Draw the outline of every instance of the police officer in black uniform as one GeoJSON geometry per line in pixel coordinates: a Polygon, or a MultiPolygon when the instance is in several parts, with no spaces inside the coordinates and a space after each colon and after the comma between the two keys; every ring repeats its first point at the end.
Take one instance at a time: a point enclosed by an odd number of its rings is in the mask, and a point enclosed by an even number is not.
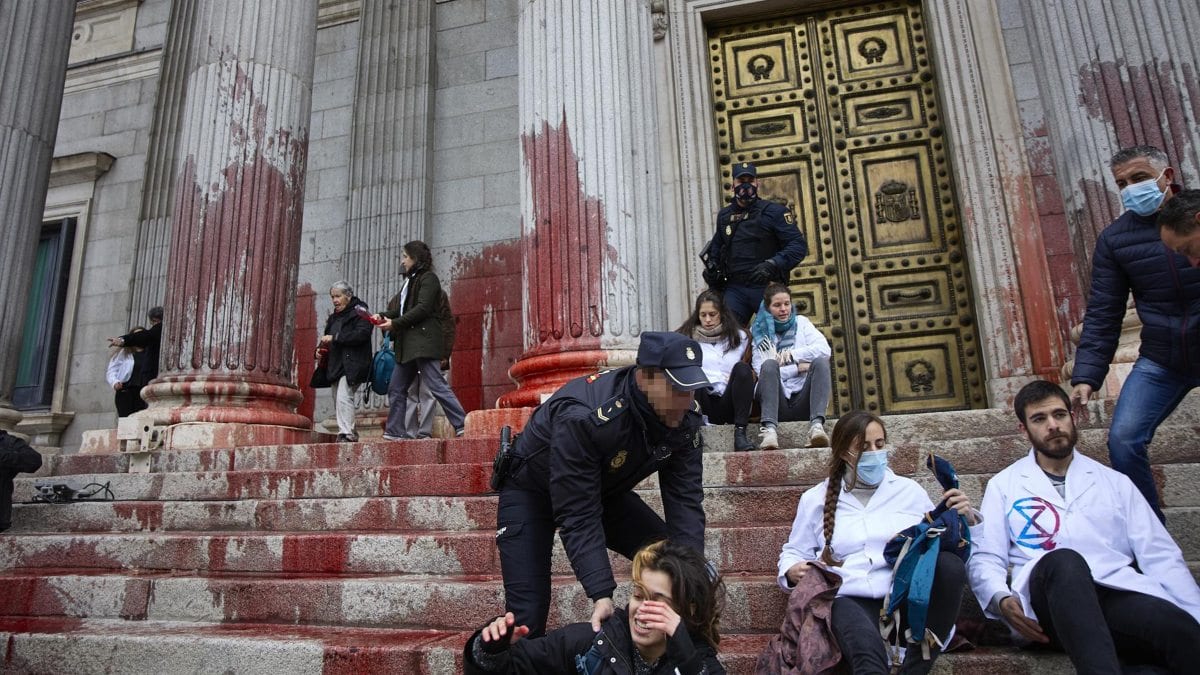
{"type": "Polygon", "coordinates": [[[766,285],[773,280],[786,284],[791,270],[804,258],[808,251],[805,237],[797,228],[794,215],[790,209],[771,200],[758,198],[757,168],[751,163],[738,163],[734,169],[734,199],[718,213],[716,232],[702,255],[705,263],[704,280],[710,287],[723,291],[725,302],[743,326],[758,309],[766,285]]]}
{"type": "Polygon", "coordinates": [[[705,520],[702,504],[701,416],[692,396],[695,389],[710,386],[701,367],[701,349],[696,342],[676,332],[647,332],[642,335],[635,365],[570,380],[537,409],[513,445],[500,489],[497,538],[506,598],[506,610],[515,614],[516,624],[529,626],[531,638],[544,634],[550,599],[551,555],[556,527],[575,574],[594,605],[591,620],[595,631],[613,611],[612,594],[616,586],[606,548],[630,558],[644,545],[667,537],[703,553],[705,520]],[[632,489],[655,471],[659,476],[665,522],[632,489]]]}

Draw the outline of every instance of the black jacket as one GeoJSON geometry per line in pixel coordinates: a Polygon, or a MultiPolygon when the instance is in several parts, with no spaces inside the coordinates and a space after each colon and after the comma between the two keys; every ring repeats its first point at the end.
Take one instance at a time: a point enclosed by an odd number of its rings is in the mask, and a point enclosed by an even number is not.
{"type": "Polygon", "coordinates": [[[1086,383],[1097,389],[1103,381],[1116,351],[1128,298],[1132,291],[1137,313],[1142,323],[1140,355],[1164,367],[1188,376],[1200,376],[1200,268],[1192,268],[1186,258],[1168,249],[1160,239],[1156,215],[1144,217],[1128,211],[1103,230],[1097,240],[1092,265],[1092,283],[1071,380],[1072,384],[1086,383]]]}
{"type": "Polygon", "coordinates": [[[356,297],[352,297],[345,310],[331,314],[327,320],[323,334],[333,336],[328,355],[326,365],[329,381],[334,383],[345,374],[350,387],[354,387],[369,379],[372,361],[371,340],[373,325],[366,319],[357,314],[355,307],[360,306],[366,311],[367,305],[356,297]]]}
{"type": "Polygon", "coordinates": [[[41,455],[24,441],[0,429],[0,531],[7,530],[11,524],[11,504],[13,489],[13,479],[19,473],[29,473],[37,471],[42,465],[41,455]]]}
{"type": "Polygon", "coordinates": [[[162,321],[152,325],[149,329],[120,336],[124,346],[145,348],[140,373],[135,373],[130,377],[137,377],[139,385],[145,385],[157,377],[159,373],[160,353],[162,334],[162,321]]]}
{"type": "MultiPolygon", "coordinates": [[[[497,665],[489,670],[482,667],[474,659],[474,643],[479,640],[481,631],[477,631],[467,643],[464,653],[464,672],[468,675],[496,673],[548,675],[554,673],[589,675],[634,675],[633,651],[626,608],[619,608],[603,623],[600,633],[593,632],[590,622],[571,624],[538,638],[519,640],[505,652],[497,655],[497,665]]],[[[704,640],[693,640],[682,624],[667,642],[667,651],[654,670],[654,674],[707,675],[721,675],[726,672],[716,656],[715,650],[704,640]]]]}
{"type": "Polygon", "coordinates": [[[559,533],[575,573],[589,598],[608,597],[616,586],[608,558],[602,518],[604,499],[631,491],[642,480],[657,471],[669,538],[703,553],[705,521],[703,508],[701,428],[702,419],[697,406],[687,413],[678,428],[668,429],[650,412],[641,411],[649,405],[635,383],[634,365],[569,381],[537,409],[514,444],[512,455],[518,464],[503,487],[532,490],[549,495],[559,533]]]}
{"type": "Polygon", "coordinates": [[[733,283],[746,283],[756,266],[769,259],[774,262],[779,274],[775,281],[786,282],[789,273],[808,253],[806,239],[787,208],[769,199],[759,198],[743,209],[735,201],[719,211],[716,229],[708,252],[719,264],[723,271],[733,283]]]}

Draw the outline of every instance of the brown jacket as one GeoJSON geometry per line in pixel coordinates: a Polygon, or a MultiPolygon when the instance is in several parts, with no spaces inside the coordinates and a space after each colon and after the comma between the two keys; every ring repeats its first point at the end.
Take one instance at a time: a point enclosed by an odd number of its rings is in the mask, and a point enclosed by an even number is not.
{"type": "Polygon", "coordinates": [[[757,675],[818,675],[836,672],[842,655],[831,630],[831,610],[833,601],[841,584],[841,576],[813,563],[789,596],[786,614],[779,634],[771,639],[758,660],[755,671],[757,675]]]}

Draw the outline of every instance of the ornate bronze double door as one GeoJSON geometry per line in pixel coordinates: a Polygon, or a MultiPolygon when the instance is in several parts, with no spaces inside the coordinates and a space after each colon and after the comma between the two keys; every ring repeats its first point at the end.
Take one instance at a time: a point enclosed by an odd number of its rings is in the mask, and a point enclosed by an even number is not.
{"type": "Polygon", "coordinates": [[[792,273],[790,285],[798,310],[811,319],[833,344],[834,415],[861,407],[877,413],[925,412],[986,406],[973,301],[920,1],[855,6],[712,29],[708,37],[713,104],[726,195],[731,189],[731,163],[749,161],[758,165],[761,194],[790,204],[809,243],[809,255],[792,273]]]}

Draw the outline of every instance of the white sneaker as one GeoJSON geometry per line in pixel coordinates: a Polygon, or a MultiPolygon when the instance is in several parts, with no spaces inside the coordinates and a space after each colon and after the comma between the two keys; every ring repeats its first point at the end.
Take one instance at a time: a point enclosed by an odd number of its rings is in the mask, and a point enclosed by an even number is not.
{"type": "Polygon", "coordinates": [[[775,427],[764,426],[760,428],[759,437],[759,450],[772,450],[780,448],[777,433],[775,427]]]}
{"type": "Polygon", "coordinates": [[[827,447],[829,444],[829,440],[822,423],[813,422],[810,427],[808,447],[827,447]]]}

